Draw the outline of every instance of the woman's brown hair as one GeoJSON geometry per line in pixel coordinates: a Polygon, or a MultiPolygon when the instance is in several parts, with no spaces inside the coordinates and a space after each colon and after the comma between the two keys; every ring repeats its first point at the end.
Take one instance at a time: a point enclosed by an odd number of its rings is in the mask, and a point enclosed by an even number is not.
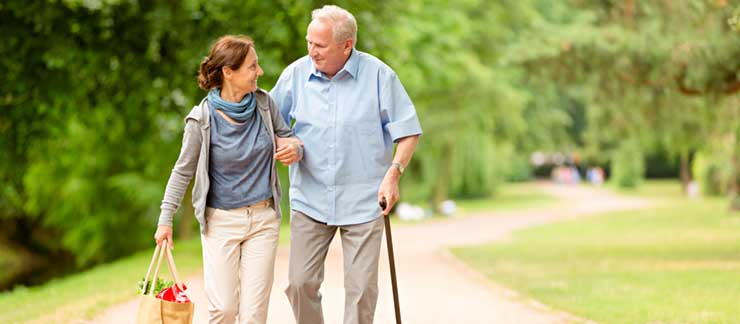
{"type": "Polygon", "coordinates": [[[209,90],[213,88],[222,86],[223,80],[222,68],[227,67],[236,70],[240,68],[250,50],[254,45],[252,39],[246,36],[240,35],[226,35],[219,38],[212,46],[208,56],[204,58],[200,65],[198,75],[198,83],[200,88],[204,90],[209,90]]]}

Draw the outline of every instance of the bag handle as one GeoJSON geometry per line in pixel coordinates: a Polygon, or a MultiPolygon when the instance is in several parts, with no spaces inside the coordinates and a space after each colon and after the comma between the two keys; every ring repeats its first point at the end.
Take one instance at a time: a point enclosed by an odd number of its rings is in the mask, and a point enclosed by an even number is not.
{"type": "Polygon", "coordinates": [[[152,282],[148,290],[144,292],[144,295],[153,295],[154,286],[156,285],[156,280],[158,276],[160,267],[162,262],[162,258],[166,255],[168,263],[168,267],[176,285],[182,290],[184,286],[180,280],[171,251],[167,246],[167,240],[163,240],[161,244],[156,246],[144,281],[144,288],[146,288],[147,282],[152,282]],[[153,276],[150,277],[152,268],[155,263],[155,259],[157,260],[155,269],[153,276]]]}
{"type": "Polygon", "coordinates": [[[181,290],[184,290],[184,286],[182,281],[180,279],[179,274],[176,267],[173,255],[171,249],[167,248],[165,248],[166,256],[167,256],[168,266],[171,274],[174,280],[174,284],[178,286],[181,290]]]}

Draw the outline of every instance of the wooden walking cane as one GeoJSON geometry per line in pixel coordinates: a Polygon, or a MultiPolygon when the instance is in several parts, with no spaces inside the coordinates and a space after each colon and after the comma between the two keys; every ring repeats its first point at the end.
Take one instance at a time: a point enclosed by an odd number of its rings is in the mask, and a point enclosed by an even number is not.
{"type": "MultiPolygon", "coordinates": [[[[394,256],[389,216],[385,215],[380,215],[384,218],[385,226],[385,230],[387,246],[389,261],[391,277],[393,297],[394,297],[394,304],[396,323],[401,324],[401,319],[399,302],[397,284],[395,267],[394,256]]],[[[388,206],[384,196],[379,203],[380,207],[384,210],[388,206]]]]}

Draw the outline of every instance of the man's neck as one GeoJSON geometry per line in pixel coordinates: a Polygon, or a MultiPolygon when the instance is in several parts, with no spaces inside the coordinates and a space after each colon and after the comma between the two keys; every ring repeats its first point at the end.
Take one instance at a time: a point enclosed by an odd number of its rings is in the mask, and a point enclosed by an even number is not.
{"type": "Polygon", "coordinates": [[[352,52],[349,53],[351,54],[347,56],[344,60],[343,64],[335,71],[331,74],[327,73],[322,71],[327,78],[331,80],[338,72],[342,70],[347,63],[349,59],[351,56],[352,52]]]}

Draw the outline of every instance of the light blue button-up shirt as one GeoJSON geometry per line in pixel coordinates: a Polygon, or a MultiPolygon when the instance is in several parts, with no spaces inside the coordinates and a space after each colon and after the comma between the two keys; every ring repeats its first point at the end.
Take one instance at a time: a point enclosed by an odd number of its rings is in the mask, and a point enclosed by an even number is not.
{"type": "Polygon", "coordinates": [[[290,198],[291,208],[302,212],[315,220],[331,225],[349,225],[370,222],[381,215],[377,195],[380,184],[392,161],[394,142],[404,137],[421,134],[422,130],[413,104],[394,71],[380,60],[368,54],[354,50],[343,68],[331,80],[315,68],[310,57],[306,56],[295,61],[284,70],[271,93],[287,123],[294,120],[293,131],[304,143],[304,155],[302,160],[290,166],[290,198]]]}

